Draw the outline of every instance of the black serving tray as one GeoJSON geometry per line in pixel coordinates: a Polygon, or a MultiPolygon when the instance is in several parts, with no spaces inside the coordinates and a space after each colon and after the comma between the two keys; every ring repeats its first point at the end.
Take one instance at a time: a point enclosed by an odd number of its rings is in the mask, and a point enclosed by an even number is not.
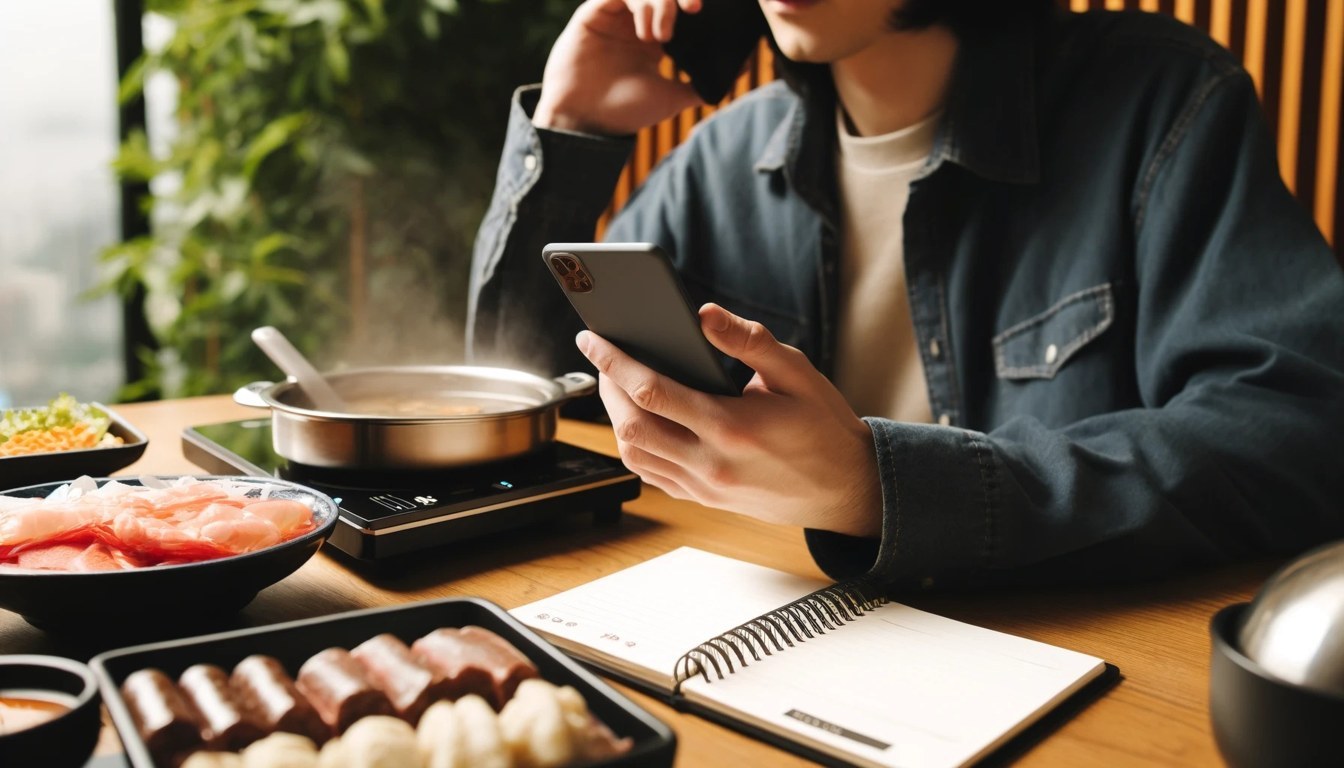
{"type": "Polygon", "coordinates": [[[106,406],[98,403],[91,403],[108,415],[111,421],[107,432],[123,439],[122,445],[0,457],[0,491],[26,486],[58,481],[73,480],[82,475],[104,476],[130,465],[142,456],[148,444],[147,436],[106,406]]]}
{"type": "Polygon", "coordinates": [[[274,657],[293,675],[310,656],[332,646],[350,649],[378,633],[389,632],[408,644],[437,628],[475,625],[490,629],[514,645],[536,665],[542,677],[555,685],[571,685],[583,695],[591,711],[619,737],[631,737],[633,749],[618,757],[591,765],[595,767],[636,766],[671,767],[675,752],[675,735],[670,728],[539,637],[495,604],[478,598],[454,598],[375,609],[362,610],[318,618],[105,651],[91,659],[104,701],[124,747],[130,768],[157,768],[138,733],[119,688],[132,672],[153,666],[175,679],[188,667],[197,663],[211,663],[229,670],[246,656],[260,652],[274,657]]]}

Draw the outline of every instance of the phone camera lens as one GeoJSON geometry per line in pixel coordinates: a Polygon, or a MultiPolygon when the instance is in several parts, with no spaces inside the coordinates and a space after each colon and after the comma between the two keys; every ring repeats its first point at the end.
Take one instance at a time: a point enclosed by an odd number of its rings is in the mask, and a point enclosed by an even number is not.
{"type": "Polygon", "coordinates": [[[586,272],[581,262],[570,254],[555,254],[550,257],[549,262],[555,273],[561,278],[568,289],[574,292],[587,292],[592,290],[593,286],[592,279],[586,272]]]}

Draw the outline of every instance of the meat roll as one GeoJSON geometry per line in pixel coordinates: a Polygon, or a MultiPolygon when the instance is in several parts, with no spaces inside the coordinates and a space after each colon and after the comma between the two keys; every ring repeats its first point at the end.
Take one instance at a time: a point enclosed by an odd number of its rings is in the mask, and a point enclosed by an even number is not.
{"type": "Polygon", "coordinates": [[[414,657],[410,648],[396,636],[384,632],[353,648],[351,654],[363,667],[374,684],[387,695],[397,715],[412,725],[416,724],[426,709],[434,702],[452,696],[452,683],[441,678],[414,657]]]}
{"type": "Polygon", "coordinates": [[[527,658],[507,641],[488,629],[469,625],[460,629],[444,628],[434,631],[415,641],[412,647],[414,656],[450,684],[452,699],[474,693],[482,696],[498,711],[512,696],[521,680],[538,677],[538,670],[527,658]]]}
{"type": "Polygon", "coordinates": [[[362,667],[344,648],[328,648],[313,656],[300,668],[296,683],[299,690],[308,700],[329,729],[339,734],[360,718],[372,715],[393,715],[394,710],[387,696],[373,684],[362,667]]]}
{"type": "Polygon", "coordinates": [[[186,669],[179,677],[178,686],[200,716],[202,741],[207,750],[236,752],[265,735],[263,727],[251,717],[237,699],[230,685],[228,674],[218,667],[210,664],[197,664],[186,669]]]}
{"type": "Polygon", "coordinates": [[[121,692],[141,738],[157,765],[166,766],[176,765],[183,756],[199,748],[202,742],[201,725],[198,714],[171,678],[158,669],[148,668],[131,673],[121,685],[121,692]]]}
{"type": "Polygon", "coordinates": [[[231,682],[241,705],[267,733],[284,732],[304,736],[319,745],[330,736],[330,730],[278,660],[272,657],[258,654],[245,658],[236,665],[231,676],[231,682]]]}

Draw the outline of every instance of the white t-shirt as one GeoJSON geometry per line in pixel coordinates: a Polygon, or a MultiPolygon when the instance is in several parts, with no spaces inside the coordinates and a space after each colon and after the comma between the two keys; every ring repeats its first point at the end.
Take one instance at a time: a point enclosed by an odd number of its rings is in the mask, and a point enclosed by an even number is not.
{"type": "Polygon", "coordinates": [[[911,183],[929,157],[940,114],[893,133],[863,138],[850,133],[842,108],[838,108],[838,177],[842,214],[842,254],[839,291],[839,330],[835,382],[859,416],[879,416],[907,422],[933,422],[925,377],[912,322],[904,264],[904,217],[911,183]]]}

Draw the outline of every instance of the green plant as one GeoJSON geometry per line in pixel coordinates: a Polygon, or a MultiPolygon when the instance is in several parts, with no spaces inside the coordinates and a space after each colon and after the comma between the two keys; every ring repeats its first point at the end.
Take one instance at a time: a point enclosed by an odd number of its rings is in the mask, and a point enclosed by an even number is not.
{"type": "Polygon", "coordinates": [[[489,197],[513,87],[539,80],[546,54],[578,0],[148,0],[147,11],[167,18],[174,28],[169,42],[138,61],[122,82],[123,99],[141,92],[153,73],[168,73],[177,84],[176,133],[165,151],[155,153],[143,131],[131,135],[114,164],[122,179],[154,182],[149,200],[153,234],[118,244],[103,254],[114,275],[110,285],[127,292],[144,286],[147,315],[159,348],[141,353],[150,374],[128,385],[122,397],[177,396],[227,391],[247,381],[278,375],[249,339],[252,327],[275,325],[321,365],[455,359],[461,356],[461,322],[470,245],[489,197]]]}

